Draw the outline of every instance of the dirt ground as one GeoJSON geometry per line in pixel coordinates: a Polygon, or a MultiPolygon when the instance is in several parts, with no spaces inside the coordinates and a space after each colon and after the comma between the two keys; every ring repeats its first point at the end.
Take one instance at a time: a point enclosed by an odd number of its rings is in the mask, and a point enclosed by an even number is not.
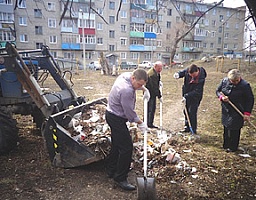
{"type": "MultiPolygon", "coordinates": [[[[226,76],[228,69],[237,67],[237,62],[225,60],[223,68],[216,68],[216,62],[202,63],[198,62],[199,66],[204,66],[208,74],[206,81],[204,96],[198,112],[198,138],[188,136],[190,135],[177,134],[183,127],[184,122],[182,109],[181,94],[182,80],[173,80],[172,75],[180,68],[164,69],[162,75],[164,101],[163,106],[163,128],[174,135],[170,142],[171,146],[180,154],[181,160],[185,165],[180,171],[176,165],[165,162],[154,166],[152,170],[155,176],[157,196],[159,200],[186,200],[190,199],[197,200],[204,199],[219,200],[244,199],[249,200],[256,199],[256,158],[256,132],[249,124],[243,128],[240,143],[240,151],[236,153],[227,153],[222,150],[222,126],[220,122],[220,104],[215,95],[215,90],[221,79],[226,76]],[[238,154],[249,154],[248,159],[238,154]]],[[[0,158],[0,188],[1,200],[61,200],[65,199],[82,200],[90,200],[94,199],[103,200],[130,200],[137,199],[137,190],[130,192],[124,191],[114,185],[112,179],[107,178],[104,169],[104,161],[102,161],[78,168],[66,169],[52,167],[40,132],[33,123],[31,116],[16,116],[18,121],[20,141],[17,149],[9,154],[0,158]]],[[[84,96],[89,100],[107,96],[116,76],[102,76],[99,71],[80,71],[73,73],[74,89],[78,95],[84,96]]],[[[256,95],[255,67],[242,63],[240,67],[244,78],[250,83],[256,95]]],[[[142,177],[142,168],[135,168],[129,174],[129,181],[136,185],[136,177],[142,177]]],[[[138,91],[136,108],[141,117],[143,113],[142,94],[138,91]]],[[[158,103],[155,124],[159,126],[159,105],[158,103]]],[[[44,86],[53,88],[50,81],[44,86]]],[[[252,117],[252,123],[256,124],[256,120],[252,117]]],[[[255,116],[255,107],[252,114],[255,116]]]]}

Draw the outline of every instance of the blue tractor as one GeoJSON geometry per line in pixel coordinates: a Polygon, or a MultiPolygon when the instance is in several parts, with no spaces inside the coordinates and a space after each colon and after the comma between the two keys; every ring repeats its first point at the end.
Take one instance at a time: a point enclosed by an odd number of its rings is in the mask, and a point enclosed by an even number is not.
{"type": "Polygon", "coordinates": [[[6,47],[0,52],[0,143],[0,154],[6,154],[16,147],[18,139],[18,132],[17,123],[12,114],[31,115],[38,128],[40,128],[47,148],[51,162],[54,166],[66,168],[79,166],[88,164],[103,159],[85,145],[73,139],[68,132],[65,126],[70,122],[73,116],[95,104],[106,103],[106,98],[100,99],[90,102],[86,102],[84,97],[77,96],[68,82],[64,77],[63,73],[50,52],[48,46],[43,46],[41,49],[28,51],[18,52],[16,48],[10,43],[6,43],[6,47]],[[60,88],[59,92],[48,92],[43,90],[38,83],[40,78],[38,73],[42,71],[50,75],[60,88]]]}

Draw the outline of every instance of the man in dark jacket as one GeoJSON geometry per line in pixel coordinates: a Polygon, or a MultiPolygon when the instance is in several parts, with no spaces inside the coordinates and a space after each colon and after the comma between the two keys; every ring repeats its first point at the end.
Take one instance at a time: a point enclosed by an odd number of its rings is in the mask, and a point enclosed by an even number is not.
{"type": "Polygon", "coordinates": [[[152,123],[154,122],[154,118],[156,107],[156,97],[158,97],[161,102],[162,100],[162,95],[159,88],[159,85],[162,84],[161,81],[161,76],[160,74],[162,70],[163,65],[161,61],[157,61],[156,63],[155,61],[154,67],[151,68],[148,72],[148,81],[146,84],[146,88],[149,90],[150,94],[150,98],[148,102],[148,124],[147,124],[149,128],[158,128],[152,123]]]}
{"type": "Polygon", "coordinates": [[[223,140],[223,148],[228,152],[233,152],[237,151],[239,144],[241,128],[242,128],[245,120],[250,120],[250,116],[254,103],[254,97],[249,83],[242,79],[239,70],[233,69],[228,72],[228,76],[222,80],[216,91],[216,94],[221,102],[222,110],[222,123],[224,127],[223,140]],[[243,113],[243,118],[235,109],[231,104],[231,103],[243,113]]]}
{"type": "MultiPolygon", "coordinates": [[[[197,65],[193,64],[188,68],[180,71],[174,74],[174,78],[178,79],[179,78],[184,78],[184,83],[182,88],[183,102],[185,102],[188,113],[188,116],[190,120],[193,132],[194,133],[196,134],[197,128],[197,111],[203,96],[203,92],[205,80],[207,74],[204,68],[202,67],[198,67],[197,65]]],[[[190,132],[188,121],[188,120],[185,114],[185,128],[182,132],[190,132]]]]}

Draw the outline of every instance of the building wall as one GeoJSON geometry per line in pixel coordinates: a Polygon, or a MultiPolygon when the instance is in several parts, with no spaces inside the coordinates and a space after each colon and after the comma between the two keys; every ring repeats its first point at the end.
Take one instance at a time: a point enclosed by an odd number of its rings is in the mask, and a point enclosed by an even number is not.
{"type": "MultiPolygon", "coordinates": [[[[209,9],[213,5],[197,3],[196,6],[190,1],[165,1],[158,13],[159,16],[157,24],[155,18],[150,18],[148,14],[156,12],[153,0],[151,4],[138,4],[140,1],[132,1],[124,0],[121,8],[118,14],[119,1],[109,0],[92,0],[92,7],[103,16],[99,16],[89,9],[89,0],[77,0],[73,2],[73,9],[71,13],[68,10],[63,21],[59,26],[60,19],[64,9],[63,1],[52,0],[46,1],[26,1],[26,7],[19,6],[15,11],[14,9],[17,48],[21,50],[33,49],[37,48],[40,43],[47,45],[56,57],[62,57],[68,59],[75,59],[82,62],[83,58],[83,47],[81,30],[83,29],[81,22],[81,7],[86,19],[95,15],[95,27],[88,29],[86,35],[95,36],[95,44],[86,44],[86,64],[98,58],[101,51],[107,56],[114,57],[113,64],[117,64],[123,61],[133,62],[135,63],[146,59],[154,61],[161,60],[165,63],[170,64],[170,54],[177,31],[182,34],[186,31],[190,23],[194,22],[205,10],[209,9]],[[144,27],[152,25],[151,32],[155,34],[156,38],[152,39],[144,37],[147,31],[144,27]],[[137,17],[131,16],[131,8],[134,9],[141,9],[140,14],[145,17],[137,17]],[[134,26],[136,19],[138,24],[144,20],[143,29],[139,30],[134,30],[134,26]],[[49,27],[49,19],[55,19],[56,27],[49,27]],[[138,50],[129,50],[135,46],[133,45],[134,40],[139,42],[138,50]],[[42,34],[36,34],[35,26],[42,27],[42,34]],[[27,41],[20,41],[20,35],[27,35],[27,41]],[[57,38],[57,43],[51,43],[50,41],[50,36],[57,38]],[[19,24],[21,17],[26,18],[26,24],[19,24]],[[41,16],[36,17],[35,10],[41,10],[41,16]],[[188,22],[186,26],[182,21],[181,16],[185,17],[188,22]],[[64,25],[68,20],[73,27],[65,27],[64,25]],[[64,43],[71,48],[62,48],[64,43]],[[122,13],[126,11],[127,16],[123,18],[122,13]],[[126,31],[120,28],[126,26],[126,31]],[[110,32],[115,33],[112,38],[110,32]],[[135,33],[135,38],[130,36],[135,33]],[[130,4],[131,1],[136,4],[130,4]],[[111,16],[114,21],[110,20],[111,16]],[[143,37],[139,36],[144,33],[143,37]],[[65,43],[70,40],[69,44],[65,43]],[[66,38],[73,38],[69,40],[66,38]]],[[[179,42],[176,54],[175,59],[182,61],[192,59],[197,59],[207,55],[221,55],[230,52],[241,53],[243,49],[245,8],[227,8],[219,6],[206,13],[191,32],[179,42]]]]}

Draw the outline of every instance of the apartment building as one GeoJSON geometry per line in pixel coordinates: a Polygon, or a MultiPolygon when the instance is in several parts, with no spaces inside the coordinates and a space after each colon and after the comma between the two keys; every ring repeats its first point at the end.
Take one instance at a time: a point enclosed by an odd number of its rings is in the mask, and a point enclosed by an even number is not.
{"type": "Polygon", "coordinates": [[[215,7],[211,4],[195,3],[190,0],[162,1],[150,0],[123,0],[121,8],[118,0],[73,0],[72,4],[66,0],[61,1],[53,0],[21,0],[14,10],[15,0],[0,0],[0,36],[2,46],[7,41],[15,40],[18,49],[25,50],[39,48],[43,45],[47,45],[55,57],[62,58],[68,60],[75,60],[87,64],[92,61],[97,60],[102,52],[109,59],[109,63],[117,65],[123,61],[137,63],[144,60],[153,61],[160,60],[167,64],[171,63],[171,55],[174,54],[174,60],[184,61],[192,59],[199,59],[204,56],[221,55],[227,55],[235,57],[240,57],[243,51],[245,7],[235,8],[228,8],[221,5],[215,7]]]}

